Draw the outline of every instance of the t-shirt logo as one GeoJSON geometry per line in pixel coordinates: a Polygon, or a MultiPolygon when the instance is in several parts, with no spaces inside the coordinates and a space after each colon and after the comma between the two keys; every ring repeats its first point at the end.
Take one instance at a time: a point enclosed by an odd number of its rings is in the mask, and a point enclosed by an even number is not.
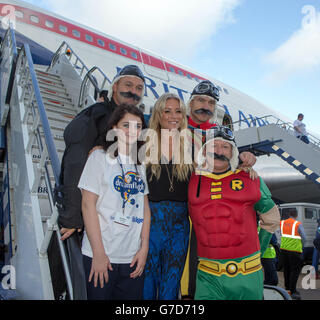
{"type": "Polygon", "coordinates": [[[132,198],[133,196],[138,194],[140,191],[140,193],[144,193],[145,189],[145,184],[143,180],[135,172],[131,171],[128,171],[124,176],[120,175],[116,176],[113,183],[116,191],[120,192],[121,196],[124,201],[124,203],[129,203],[134,206],[136,200],[132,198]]]}
{"type": "Polygon", "coordinates": [[[244,184],[242,180],[238,179],[235,179],[231,181],[230,184],[232,190],[236,191],[240,191],[244,188],[244,184]]]}

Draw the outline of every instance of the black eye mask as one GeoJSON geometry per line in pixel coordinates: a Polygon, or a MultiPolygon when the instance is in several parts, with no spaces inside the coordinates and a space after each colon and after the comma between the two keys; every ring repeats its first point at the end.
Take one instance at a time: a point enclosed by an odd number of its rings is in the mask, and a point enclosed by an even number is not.
{"type": "Polygon", "coordinates": [[[203,109],[198,109],[194,111],[194,113],[199,114],[206,114],[210,116],[213,116],[213,112],[209,111],[211,110],[205,109],[201,108],[203,109]]]}
{"type": "Polygon", "coordinates": [[[140,101],[141,97],[140,97],[137,95],[129,91],[130,92],[120,92],[120,96],[121,95],[126,98],[132,98],[136,101],[140,101]]]}

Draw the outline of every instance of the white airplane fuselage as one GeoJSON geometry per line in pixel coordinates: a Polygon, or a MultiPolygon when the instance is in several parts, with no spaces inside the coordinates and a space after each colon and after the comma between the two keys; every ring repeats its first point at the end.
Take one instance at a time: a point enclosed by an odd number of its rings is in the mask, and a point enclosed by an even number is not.
{"type": "MultiPolygon", "coordinates": [[[[15,30],[49,50],[55,52],[64,40],[66,41],[88,67],[98,66],[111,81],[119,68],[129,64],[137,64],[144,73],[146,78],[146,88],[144,102],[147,114],[160,95],[169,91],[177,94],[187,103],[191,92],[200,79],[208,79],[220,88],[220,110],[230,115],[235,123],[234,130],[246,129],[250,126],[261,126],[266,125],[269,118],[262,118],[269,115],[287,122],[292,122],[292,120],[243,93],[217,80],[143,49],[121,41],[110,36],[60,16],[21,1],[0,1],[0,14],[3,18],[2,22],[8,17],[15,20],[15,30]]],[[[255,168],[268,185],[274,197],[282,202],[311,202],[320,203],[320,193],[319,188],[301,174],[275,155],[259,157],[255,168]]]]}

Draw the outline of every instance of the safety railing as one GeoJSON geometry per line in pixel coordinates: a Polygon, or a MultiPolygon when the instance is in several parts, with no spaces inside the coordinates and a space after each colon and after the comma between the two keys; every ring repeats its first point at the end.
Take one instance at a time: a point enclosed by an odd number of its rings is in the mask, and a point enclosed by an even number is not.
{"type": "Polygon", "coordinates": [[[18,54],[16,45],[15,34],[12,28],[9,27],[2,42],[0,47],[1,57],[0,63],[1,67],[1,79],[2,77],[1,86],[1,102],[0,100],[1,108],[1,125],[4,125],[6,121],[10,102],[14,80],[14,77],[16,66],[18,54]]]}
{"type": "Polygon", "coordinates": [[[99,94],[103,89],[107,90],[106,84],[110,85],[111,81],[104,73],[99,67],[95,66],[87,72],[82,82],[79,96],[78,105],[78,109],[82,109],[87,106],[87,100],[88,92],[89,94],[91,88],[92,86],[96,94],[99,94]]]}
{"type": "Polygon", "coordinates": [[[86,65],[74,51],[68,43],[64,41],[55,53],[53,57],[50,65],[47,69],[47,72],[51,70],[57,62],[61,54],[63,54],[67,57],[74,68],[82,79],[82,82],[78,102],[78,107],[80,110],[87,106],[88,96],[91,89],[93,88],[94,92],[94,97],[92,97],[93,101],[96,100],[98,94],[103,90],[107,90],[107,83],[108,85],[112,82],[99,67],[95,66],[89,70],[89,69],[86,65]]]}
{"type": "MultiPolygon", "coordinates": [[[[280,127],[284,130],[288,131],[288,133],[293,135],[295,130],[294,129],[293,123],[284,121],[280,119],[273,115],[268,115],[257,118],[251,119],[249,122],[249,127],[251,127],[256,126],[256,122],[260,123],[259,122],[260,119],[265,125],[271,124],[275,124],[280,127]]],[[[312,134],[308,133],[308,137],[310,142],[314,145],[318,147],[320,147],[320,139],[312,134]]],[[[240,119],[239,121],[233,122],[233,126],[242,122],[240,119]]]]}
{"type": "Polygon", "coordinates": [[[57,62],[61,54],[65,54],[68,58],[76,71],[77,71],[79,75],[83,78],[85,74],[89,71],[88,67],[85,64],[80,58],[73,50],[69,44],[65,41],[64,41],[57,50],[54,55],[52,59],[51,63],[47,69],[47,72],[49,72],[57,62]]]}
{"type": "Polygon", "coordinates": [[[47,229],[42,242],[39,252],[39,256],[47,256],[48,247],[53,234],[56,231],[57,236],[64,269],[66,277],[67,286],[70,298],[73,299],[73,291],[70,273],[66,254],[57,225],[58,212],[54,203],[53,188],[50,177],[50,166],[54,177],[55,184],[59,186],[60,163],[52,135],[38,83],[30,51],[29,45],[25,43],[20,52],[18,58],[16,74],[20,76],[20,80],[18,84],[22,89],[21,101],[25,100],[25,113],[23,117],[24,124],[31,113],[33,125],[29,134],[29,139],[26,152],[31,153],[32,146],[36,144],[39,149],[40,155],[40,160],[35,173],[35,178],[33,182],[32,193],[37,193],[37,191],[41,178],[44,177],[48,193],[48,198],[52,214],[50,218],[47,222],[47,229]],[[41,137],[42,133],[44,136],[44,142],[41,137]]]}
{"type": "Polygon", "coordinates": [[[14,75],[16,68],[17,59],[18,55],[14,31],[9,27],[0,46],[0,85],[0,97],[1,129],[0,137],[1,135],[0,150],[2,161],[6,164],[0,170],[3,171],[2,176],[2,189],[0,204],[1,202],[2,220],[1,222],[7,221],[7,225],[9,226],[7,234],[8,240],[6,247],[5,245],[4,262],[8,264],[15,251],[15,232],[11,229],[12,224],[11,215],[10,187],[9,178],[10,171],[7,160],[8,156],[6,140],[6,127],[8,114],[14,80],[14,75]],[[5,208],[4,203],[8,203],[5,208]]]}

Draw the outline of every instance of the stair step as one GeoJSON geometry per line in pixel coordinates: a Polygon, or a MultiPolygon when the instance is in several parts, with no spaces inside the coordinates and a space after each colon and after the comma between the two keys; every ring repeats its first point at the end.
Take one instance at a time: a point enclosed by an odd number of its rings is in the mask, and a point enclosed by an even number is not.
{"type": "MultiPolygon", "coordinates": [[[[61,121],[64,123],[68,124],[75,116],[75,112],[73,112],[70,110],[60,110],[50,106],[45,108],[48,119],[49,117],[49,122],[50,124],[50,120],[61,121]]],[[[29,112],[28,120],[31,122],[33,121],[33,117],[31,114],[31,112],[29,112]]]]}
{"type": "MultiPolygon", "coordinates": [[[[45,91],[41,91],[41,93],[42,99],[46,98],[51,100],[60,102],[67,103],[71,104],[72,102],[72,101],[67,94],[62,94],[56,95],[58,94],[54,94],[51,92],[45,91]]],[[[29,97],[29,93],[26,93],[25,98],[27,98],[29,97]]]]}
{"type": "Polygon", "coordinates": [[[43,101],[46,108],[48,106],[53,107],[58,109],[56,110],[64,110],[72,112],[76,112],[74,113],[77,114],[77,112],[73,104],[63,103],[56,101],[55,101],[51,99],[43,98],[43,101]]]}
{"type": "MultiPolygon", "coordinates": [[[[59,123],[55,123],[51,122],[51,123],[49,122],[50,127],[52,135],[56,134],[58,135],[60,135],[58,134],[63,135],[64,130],[66,125],[62,125],[59,123]]],[[[29,122],[26,123],[31,127],[31,125],[34,123],[29,121],[29,122]]],[[[43,125],[39,124],[39,127],[42,131],[42,126],[43,125]]]]}
{"type": "Polygon", "coordinates": [[[65,88],[62,82],[59,83],[50,81],[48,80],[42,79],[38,79],[38,83],[40,87],[40,85],[50,86],[56,88],[64,89],[65,88]]]}
{"type": "MultiPolygon", "coordinates": [[[[52,127],[50,126],[62,128],[64,129],[71,120],[70,118],[63,117],[59,117],[55,115],[53,116],[47,113],[47,115],[50,127],[52,127]]],[[[29,113],[27,124],[31,126],[33,125],[33,118],[29,113]]]]}
{"type": "Polygon", "coordinates": [[[71,101],[72,100],[68,101],[67,100],[63,101],[52,97],[45,96],[42,96],[43,101],[46,102],[60,106],[73,106],[74,109],[74,106],[71,101]]]}
{"type": "Polygon", "coordinates": [[[61,79],[49,79],[41,76],[37,76],[38,81],[39,85],[41,83],[43,83],[59,87],[64,87],[63,82],[62,83],[61,79]]]}
{"type": "Polygon", "coordinates": [[[40,83],[42,84],[39,84],[40,91],[46,92],[50,92],[56,94],[62,94],[67,95],[66,89],[65,88],[53,86],[49,84],[44,83],[40,83]]]}
{"type": "Polygon", "coordinates": [[[50,114],[51,117],[54,117],[55,115],[59,115],[64,117],[65,121],[69,119],[70,122],[76,115],[76,111],[75,113],[74,109],[68,108],[61,106],[62,107],[57,107],[57,105],[44,103],[44,106],[47,114],[50,114]]]}
{"type": "MultiPolygon", "coordinates": [[[[46,98],[42,98],[43,102],[45,107],[49,107],[54,108],[59,112],[60,109],[61,111],[62,112],[78,114],[73,104],[60,102],[61,101],[56,101],[52,99],[48,98],[44,97],[46,98]]],[[[24,98],[24,103],[28,102],[28,98],[24,98]]],[[[34,104],[36,102],[35,99],[33,100],[34,104]]]]}
{"type": "MultiPolygon", "coordinates": [[[[66,91],[66,89],[63,84],[61,80],[61,82],[52,82],[51,79],[45,79],[42,78],[38,79],[38,84],[40,89],[42,88],[55,90],[61,92],[65,93],[66,91]]],[[[31,83],[32,85],[32,82],[30,78],[28,81],[29,86],[31,83]]],[[[25,79],[24,77],[23,79],[25,79]]]]}
{"type": "Polygon", "coordinates": [[[49,106],[45,106],[45,107],[47,114],[56,114],[64,117],[71,120],[76,116],[76,113],[73,111],[66,109],[68,110],[59,109],[49,106]]]}
{"type": "MultiPolygon", "coordinates": [[[[38,82],[42,81],[43,82],[54,84],[63,85],[63,83],[60,77],[58,77],[54,78],[45,76],[41,74],[36,74],[36,75],[38,82]]],[[[27,75],[22,75],[22,80],[24,80],[25,82],[26,76],[27,75]]],[[[29,79],[28,77],[28,81],[31,81],[30,77],[29,79]]]]}
{"type": "Polygon", "coordinates": [[[53,73],[49,73],[41,70],[36,69],[35,71],[37,75],[48,78],[56,79],[60,80],[61,78],[60,76],[53,73]]]}
{"type": "MultiPolygon", "coordinates": [[[[65,148],[65,144],[63,139],[54,139],[54,141],[57,153],[59,157],[59,153],[62,154],[64,153],[65,148]]],[[[38,147],[36,143],[32,146],[31,154],[32,152],[32,158],[34,161],[38,161],[40,158],[40,152],[38,147]]],[[[42,135],[42,139],[44,142],[44,135],[42,135]]]]}

